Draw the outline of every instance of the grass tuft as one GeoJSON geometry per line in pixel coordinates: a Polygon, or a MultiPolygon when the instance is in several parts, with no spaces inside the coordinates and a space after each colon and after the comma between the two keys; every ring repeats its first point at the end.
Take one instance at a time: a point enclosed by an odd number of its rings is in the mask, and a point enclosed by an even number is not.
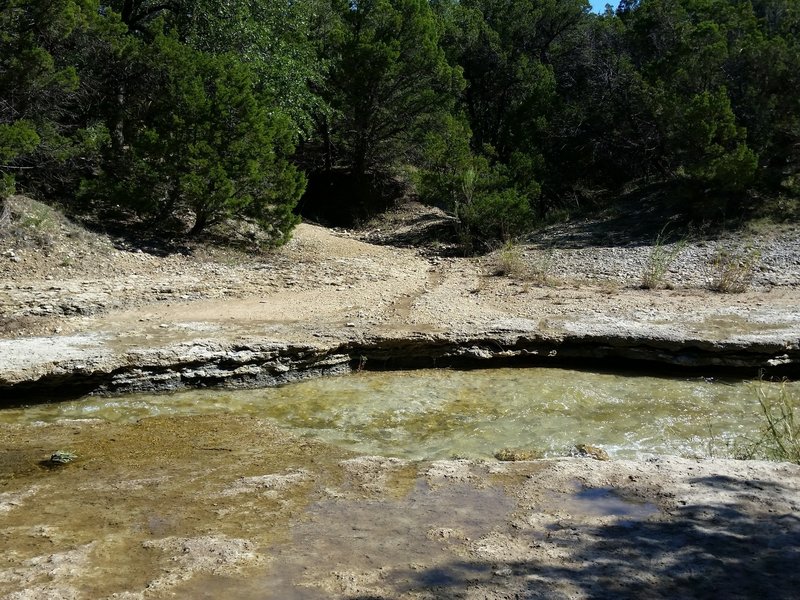
{"type": "Polygon", "coordinates": [[[641,287],[645,289],[658,289],[666,286],[666,275],[669,269],[687,245],[689,240],[682,238],[673,244],[666,244],[666,239],[667,235],[665,226],[658,235],[655,240],[643,272],[641,282],[641,287]]]}
{"type": "Polygon", "coordinates": [[[758,389],[758,400],[765,419],[766,424],[761,439],[756,443],[764,456],[772,460],[786,461],[800,464],[800,413],[800,409],[788,392],[786,387],[782,385],[777,396],[769,396],[761,385],[758,389]]]}
{"type": "Polygon", "coordinates": [[[44,204],[22,196],[16,196],[8,199],[3,203],[0,219],[0,238],[21,247],[28,247],[49,248],[53,245],[63,218],[58,215],[54,209],[44,204]]]}
{"type": "Polygon", "coordinates": [[[524,277],[526,270],[526,266],[519,246],[511,242],[507,242],[498,252],[494,266],[494,275],[498,276],[517,277],[524,277]]]}
{"type": "Polygon", "coordinates": [[[757,439],[749,441],[736,442],[733,454],[735,458],[748,460],[757,459],[763,459],[800,464],[800,405],[796,399],[792,397],[785,385],[781,385],[776,391],[770,391],[767,386],[760,384],[755,388],[759,406],[764,420],[764,424],[757,439]]]}
{"type": "Polygon", "coordinates": [[[519,246],[509,241],[497,253],[490,272],[496,276],[503,276],[531,282],[537,285],[549,285],[553,283],[551,275],[553,260],[553,250],[535,251],[535,254],[524,257],[519,246]]]}
{"type": "Polygon", "coordinates": [[[759,249],[751,245],[721,249],[710,263],[712,273],[709,286],[711,290],[723,293],[740,293],[746,291],[752,281],[761,258],[761,253],[759,249]]]}

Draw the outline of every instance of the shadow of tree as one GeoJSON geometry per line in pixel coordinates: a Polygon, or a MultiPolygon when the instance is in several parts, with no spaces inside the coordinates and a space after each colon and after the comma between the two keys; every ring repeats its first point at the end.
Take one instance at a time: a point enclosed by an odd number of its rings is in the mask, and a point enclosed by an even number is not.
{"type": "Polygon", "coordinates": [[[463,254],[462,248],[458,247],[459,241],[457,233],[457,218],[429,208],[429,211],[403,219],[399,224],[390,225],[368,232],[364,237],[365,241],[373,244],[386,246],[427,248],[436,247],[440,250],[436,253],[446,255],[463,254]],[[441,249],[441,244],[445,246],[451,251],[441,249]]]}
{"type": "MultiPolygon", "coordinates": [[[[445,599],[468,598],[688,598],[697,599],[748,598],[791,599],[800,597],[800,522],[795,505],[787,513],[785,502],[774,503],[773,499],[794,489],[763,481],[744,481],[722,476],[694,478],[688,484],[703,491],[714,491],[713,499],[703,503],[682,505],[670,511],[648,519],[606,519],[600,524],[583,524],[578,520],[553,519],[546,531],[532,529],[514,533],[527,541],[529,550],[523,553],[509,550],[507,556],[493,556],[491,560],[464,560],[418,572],[407,571],[398,575],[398,594],[445,599]]],[[[350,600],[368,600],[360,595],[350,600]]]]}
{"type": "MultiPolygon", "coordinates": [[[[549,248],[566,249],[577,249],[602,246],[650,246],[662,231],[666,237],[664,241],[671,242],[688,237],[695,239],[714,239],[727,223],[719,217],[710,221],[690,212],[680,185],[655,183],[621,195],[605,210],[582,218],[577,217],[567,222],[548,226],[529,235],[527,240],[549,248]]],[[[727,226],[735,226],[737,222],[728,220],[727,226]]]]}

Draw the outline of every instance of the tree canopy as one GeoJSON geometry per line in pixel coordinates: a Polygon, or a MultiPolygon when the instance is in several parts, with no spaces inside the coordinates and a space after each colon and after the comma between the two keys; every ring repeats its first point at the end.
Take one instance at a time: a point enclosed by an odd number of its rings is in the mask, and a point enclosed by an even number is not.
{"type": "Polygon", "coordinates": [[[7,0],[0,8],[0,198],[15,189],[60,203],[77,213],[115,206],[150,224],[191,216],[185,227],[195,233],[231,216],[250,216],[272,233],[276,245],[288,239],[303,194],[329,204],[327,215],[353,216],[368,211],[385,189],[401,187],[458,215],[463,232],[479,247],[517,235],[554,212],[601,206],[624,190],[655,183],[676,186],[687,205],[708,216],[724,210],[757,211],[770,202],[792,217],[800,191],[800,9],[797,0],[627,0],[598,16],[585,0],[149,0],[7,0]]]}

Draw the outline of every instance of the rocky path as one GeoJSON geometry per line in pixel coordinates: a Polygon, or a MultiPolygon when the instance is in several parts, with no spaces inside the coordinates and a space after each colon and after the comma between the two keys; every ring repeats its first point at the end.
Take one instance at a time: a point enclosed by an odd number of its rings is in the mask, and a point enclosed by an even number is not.
{"type": "Polygon", "coordinates": [[[796,368],[800,355],[800,251],[797,228],[776,228],[769,239],[741,238],[739,247],[760,243],[759,262],[746,292],[726,294],[710,291],[698,273],[713,268],[707,256],[733,244],[731,238],[686,246],[664,278],[670,289],[644,290],[633,279],[651,248],[644,246],[566,248],[557,231],[545,232],[536,244],[519,245],[510,259],[502,250],[481,259],[434,256],[420,249],[366,243],[360,239],[376,239],[374,230],[356,234],[301,224],[291,242],[278,252],[247,257],[233,252],[174,253],[162,257],[135,249],[116,249],[99,237],[69,235],[49,247],[50,258],[35,249],[13,248],[0,273],[0,309],[5,340],[0,340],[0,384],[16,385],[49,377],[61,386],[67,374],[80,372],[80,390],[93,389],[87,376],[98,373],[97,390],[147,388],[150,373],[172,369],[171,381],[190,385],[204,382],[180,374],[187,369],[196,374],[205,366],[216,374],[205,383],[247,384],[246,377],[230,377],[230,372],[245,368],[255,386],[266,383],[275,368],[296,367],[293,361],[272,365],[271,348],[287,361],[287,344],[316,355],[304,368],[318,364],[346,368],[363,355],[402,365],[403,353],[443,364],[455,356],[486,360],[541,356],[641,360],[653,363],[739,367],[749,377],[766,367],[796,368]],[[85,262],[66,266],[51,259],[64,251],[91,257],[85,262]],[[151,368],[133,379],[120,372],[136,370],[139,360],[151,368]],[[502,277],[494,274],[511,259],[515,271],[502,277]],[[257,358],[238,361],[244,348],[257,358]],[[128,383],[110,385],[109,376],[128,383]],[[218,363],[228,361],[232,369],[222,369],[218,363]]]}

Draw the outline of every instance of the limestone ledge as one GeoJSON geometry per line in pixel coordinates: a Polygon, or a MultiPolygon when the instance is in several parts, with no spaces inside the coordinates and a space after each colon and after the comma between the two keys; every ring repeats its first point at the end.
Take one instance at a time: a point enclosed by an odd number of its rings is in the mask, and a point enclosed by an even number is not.
{"type": "Polygon", "coordinates": [[[144,391],[165,391],[198,387],[265,387],[279,385],[306,378],[340,374],[362,369],[473,368],[504,366],[572,366],[628,369],[641,368],[651,371],[699,369],[704,372],[726,370],[745,377],[789,375],[796,376],[800,370],[800,343],[785,335],[752,338],[742,337],[723,341],[679,336],[638,336],[627,333],[582,333],[552,336],[535,332],[483,331],[447,334],[399,333],[387,335],[367,335],[347,329],[307,344],[251,339],[195,339],[158,347],[121,348],[115,339],[98,336],[73,336],[0,340],[0,392],[8,403],[37,395],[68,397],[87,393],[110,394],[144,391]]]}

